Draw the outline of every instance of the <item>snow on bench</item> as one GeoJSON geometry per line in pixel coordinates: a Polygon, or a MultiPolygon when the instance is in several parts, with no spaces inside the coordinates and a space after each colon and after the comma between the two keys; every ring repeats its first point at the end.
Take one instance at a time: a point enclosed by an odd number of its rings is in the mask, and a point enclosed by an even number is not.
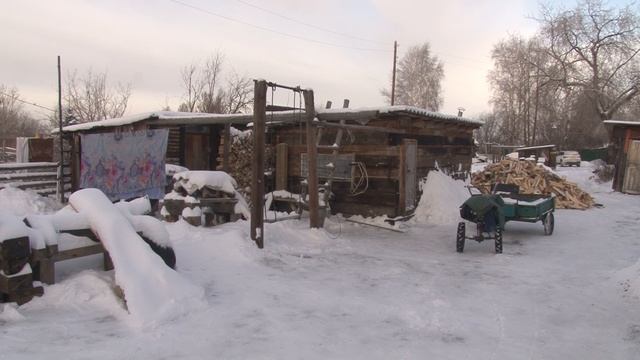
{"type": "Polygon", "coordinates": [[[127,305],[130,313],[138,323],[143,325],[166,320],[203,305],[203,289],[192,284],[175,271],[165,265],[162,259],[153,252],[137,233],[127,216],[115,206],[111,202],[99,189],[83,189],[72,194],[69,199],[71,206],[81,214],[85,215],[93,232],[97,234],[111,257],[114,266],[116,283],[123,289],[127,305]]]}

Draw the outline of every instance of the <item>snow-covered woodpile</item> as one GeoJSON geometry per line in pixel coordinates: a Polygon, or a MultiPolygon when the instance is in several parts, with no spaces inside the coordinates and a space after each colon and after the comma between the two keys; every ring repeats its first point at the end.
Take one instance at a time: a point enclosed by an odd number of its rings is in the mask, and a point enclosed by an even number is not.
{"type": "Polygon", "coordinates": [[[165,220],[171,222],[176,221],[181,217],[194,226],[202,225],[202,219],[204,216],[204,226],[210,226],[236,220],[242,216],[249,218],[248,210],[243,198],[236,190],[237,184],[233,177],[223,171],[186,171],[174,174],[174,190],[165,196],[161,213],[165,220]]]}
{"type": "Polygon", "coordinates": [[[594,200],[590,195],[582,190],[575,184],[564,179],[532,161],[522,160],[503,160],[498,163],[488,165],[483,171],[472,174],[471,183],[485,193],[491,192],[492,186],[497,183],[511,184],[518,185],[520,189],[520,193],[527,194],[533,194],[556,195],[556,208],[579,209],[588,209],[594,205],[594,200]]]}

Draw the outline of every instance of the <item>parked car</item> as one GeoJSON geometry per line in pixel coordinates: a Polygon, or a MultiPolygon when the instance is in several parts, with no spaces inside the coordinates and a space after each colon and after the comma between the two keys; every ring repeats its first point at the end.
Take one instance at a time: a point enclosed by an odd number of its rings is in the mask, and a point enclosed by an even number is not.
{"type": "Polygon", "coordinates": [[[562,166],[571,166],[575,165],[579,167],[581,162],[581,158],[579,153],[576,151],[559,151],[556,160],[557,165],[562,166]]]}

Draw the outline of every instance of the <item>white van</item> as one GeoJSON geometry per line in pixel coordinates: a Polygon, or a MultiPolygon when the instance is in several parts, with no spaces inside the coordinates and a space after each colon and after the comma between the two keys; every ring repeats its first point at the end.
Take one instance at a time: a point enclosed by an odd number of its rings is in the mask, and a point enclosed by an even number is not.
{"type": "Polygon", "coordinates": [[[556,164],[559,166],[572,166],[574,165],[580,167],[581,157],[577,151],[559,151],[556,158],[556,164]]]}

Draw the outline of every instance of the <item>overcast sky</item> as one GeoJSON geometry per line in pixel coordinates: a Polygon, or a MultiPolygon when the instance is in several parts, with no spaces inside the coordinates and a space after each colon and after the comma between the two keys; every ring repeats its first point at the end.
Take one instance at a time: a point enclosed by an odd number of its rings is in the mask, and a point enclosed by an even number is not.
{"type": "MultiPolygon", "coordinates": [[[[511,34],[529,35],[535,31],[536,23],[529,18],[537,13],[539,2],[531,0],[333,0],[317,1],[295,0],[257,0],[55,1],[1,0],[0,24],[0,84],[18,88],[23,99],[53,108],[57,101],[56,55],[62,56],[63,73],[76,69],[82,73],[91,67],[94,71],[108,71],[110,83],[130,83],[133,89],[127,114],[158,110],[167,105],[177,109],[183,95],[179,70],[189,63],[201,61],[218,50],[225,55],[225,70],[289,85],[299,85],[315,89],[317,104],[332,100],[336,105],[349,98],[353,107],[383,105],[384,101],[379,89],[390,86],[393,41],[398,40],[400,58],[408,47],[427,41],[445,65],[443,113],[456,113],[459,106],[467,109],[465,115],[472,116],[489,109],[490,90],[486,78],[491,65],[490,52],[493,44],[511,34]]],[[[555,5],[572,6],[576,1],[555,1],[555,5]]],[[[292,101],[283,96],[279,102],[292,101]]]]}

